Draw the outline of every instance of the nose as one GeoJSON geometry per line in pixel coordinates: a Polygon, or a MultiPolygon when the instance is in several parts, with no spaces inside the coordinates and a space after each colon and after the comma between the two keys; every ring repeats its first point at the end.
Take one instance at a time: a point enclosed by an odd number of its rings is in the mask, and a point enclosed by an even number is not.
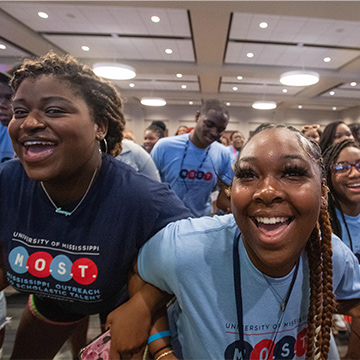
{"type": "Polygon", "coordinates": [[[357,166],[352,166],[350,170],[350,173],[348,175],[349,179],[351,176],[351,178],[355,177],[355,178],[360,176],[360,169],[358,168],[355,167],[357,166]]]}
{"type": "Polygon", "coordinates": [[[23,121],[21,125],[20,124],[20,129],[22,129],[26,131],[32,131],[44,128],[46,126],[45,125],[36,114],[29,113],[23,121]]]}
{"type": "Polygon", "coordinates": [[[259,202],[263,202],[264,204],[269,205],[275,202],[279,202],[283,200],[282,189],[281,191],[280,185],[277,180],[272,177],[267,177],[260,182],[259,182],[255,192],[254,191],[253,198],[254,200],[259,202]]]}

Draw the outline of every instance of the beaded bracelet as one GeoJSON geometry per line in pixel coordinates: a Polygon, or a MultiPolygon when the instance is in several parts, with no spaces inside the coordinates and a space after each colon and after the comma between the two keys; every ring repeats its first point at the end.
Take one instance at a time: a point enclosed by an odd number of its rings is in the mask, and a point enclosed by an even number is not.
{"type": "Polygon", "coordinates": [[[173,350],[169,350],[171,351],[168,351],[158,356],[155,360],[159,360],[164,357],[173,353],[175,352],[173,350]]]}
{"type": "Polygon", "coordinates": [[[167,331],[163,331],[150,336],[148,340],[148,344],[152,343],[152,342],[157,340],[161,338],[167,337],[171,335],[169,330],[165,330],[167,331]]]}

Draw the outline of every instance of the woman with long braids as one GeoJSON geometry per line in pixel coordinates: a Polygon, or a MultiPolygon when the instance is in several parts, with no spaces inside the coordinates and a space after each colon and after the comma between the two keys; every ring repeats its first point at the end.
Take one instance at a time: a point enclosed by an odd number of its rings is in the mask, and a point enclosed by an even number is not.
{"type": "Polygon", "coordinates": [[[125,123],[121,98],[113,86],[96,76],[90,68],[81,64],[71,56],[60,57],[51,52],[41,58],[25,61],[21,68],[15,72],[11,85],[14,91],[13,106],[14,115],[9,125],[9,132],[18,158],[0,165],[0,233],[1,267],[0,290],[9,284],[19,291],[29,294],[29,300],[18,328],[11,359],[52,359],[66,340],[87,315],[101,313],[105,324],[106,315],[126,300],[128,271],[140,246],[149,238],[170,222],[190,215],[177,196],[164,185],[136,172],[129,166],[115,159],[111,154],[116,155],[122,148],[115,146],[121,141],[125,123]]]}
{"type": "MultiPolygon", "coordinates": [[[[356,256],[360,263],[360,239],[359,235],[360,231],[360,145],[352,140],[345,140],[328,148],[324,155],[324,161],[328,186],[330,187],[329,202],[329,210],[331,222],[334,233],[340,237],[356,256]]],[[[358,359],[360,352],[360,320],[356,318],[352,319],[350,339],[346,359],[358,359]]]]}
{"type": "Polygon", "coordinates": [[[182,220],[168,225],[145,244],[139,252],[136,271],[147,282],[127,303],[107,316],[112,336],[111,359],[124,358],[145,341],[152,314],[167,300],[166,293],[176,296],[177,300],[168,310],[171,338],[163,323],[150,331],[149,350],[156,360],[180,358],[187,359],[310,359],[338,359],[337,348],[331,344],[331,318],[336,309],[335,298],[340,309],[360,317],[360,270],[354,255],[338,238],[332,235],[327,209],[327,190],[320,148],[295,129],[272,125],[261,127],[244,146],[237,161],[231,192],[232,215],[182,220]],[[125,323],[127,329],[120,332],[125,323]]]}

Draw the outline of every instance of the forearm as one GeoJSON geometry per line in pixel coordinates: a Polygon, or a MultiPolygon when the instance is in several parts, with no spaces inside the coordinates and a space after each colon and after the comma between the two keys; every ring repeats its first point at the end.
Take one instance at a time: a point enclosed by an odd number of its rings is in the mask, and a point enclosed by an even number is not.
{"type": "Polygon", "coordinates": [[[149,351],[154,359],[164,353],[172,350],[171,340],[169,330],[168,320],[167,315],[167,311],[166,307],[164,307],[155,314],[153,321],[152,327],[150,331],[150,335],[148,345],[149,351]]]}
{"type": "Polygon", "coordinates": [[[354,317],[360,318],[360,299],[352,299],[350,300],[338,300],[337,303],[337,312],[340,314],[348,315],[354,317]]]}

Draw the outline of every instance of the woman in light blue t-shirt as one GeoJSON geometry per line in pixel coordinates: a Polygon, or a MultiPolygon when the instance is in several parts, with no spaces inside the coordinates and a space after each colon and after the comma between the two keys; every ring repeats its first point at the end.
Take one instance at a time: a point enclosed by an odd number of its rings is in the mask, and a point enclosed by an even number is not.
{"type": "MultiPolygon", "coordinates": [[[[329,212],[334,233],[340,237],[356,256],[360,263],[360,239],[359,235],[360,231],[360,145],[352,140],[347,139],[328,148],[324,154],[324,161],[326,169],[327,182],[330,189],[329,200],[329,212]]],[[[348,349],[347,359],[358,359],[358,354],[360,354],[360,344],[355,345],[356,335],[360,330],[360,319],[352,319],[352,332],[348,349]]]]}

